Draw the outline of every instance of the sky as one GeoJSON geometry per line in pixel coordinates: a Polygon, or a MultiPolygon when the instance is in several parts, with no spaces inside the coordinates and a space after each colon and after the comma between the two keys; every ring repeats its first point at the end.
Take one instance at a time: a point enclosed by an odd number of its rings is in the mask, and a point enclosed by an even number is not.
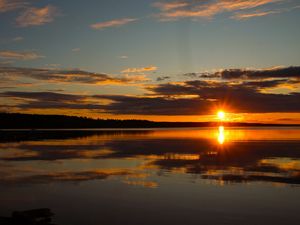
{"type": "Polygon", "coordinates": [[[136,119],[146,119],[158,121],[202,121],[215,120],[217,110],[224,110],[228,121],[286,123],[300,123],[300,28],[300,2],[296,0],[157,0],[88,0],[82,1],[60,0],[0,0],[0,111],[9,112],[76,115],[97,118],[136,119]]]}

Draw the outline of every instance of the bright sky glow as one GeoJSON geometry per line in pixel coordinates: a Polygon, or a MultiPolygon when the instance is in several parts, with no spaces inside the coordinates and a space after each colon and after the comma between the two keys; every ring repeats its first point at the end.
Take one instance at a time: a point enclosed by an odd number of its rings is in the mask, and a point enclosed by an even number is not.
{"type": "Polygon", "coordinates": [[[225,119],[225,112],[223,111],[218,111],[217,115],[219,120],[222,121],[225,119]]]}

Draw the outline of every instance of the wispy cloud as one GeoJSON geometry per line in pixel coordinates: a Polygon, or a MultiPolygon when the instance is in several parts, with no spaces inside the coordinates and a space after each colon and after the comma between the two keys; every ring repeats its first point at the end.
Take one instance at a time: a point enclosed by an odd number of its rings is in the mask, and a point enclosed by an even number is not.
{"type": "Polygon", "coordinates": [[[155,66],[147,66],[149,67],[134,68],[128,68],[120,72],[125,73],[141,73],[145,72],[156,71],[158,68],[155,66]]]}
{"type": "Polygon", "coordinates": [[[20,0],[0,0],[0,13],[11,11],[25,7],[27,4],[27,2],[20,0]]]}
{"type": "MultiPolygon", "coordinates": [[[[179,1],[171,2],[164,2],[166,3],[158,2],[153,5],[158,8],[161,12],[156,16],[161,20],[165,21],[172,20],[176,20],[182,18],[203,18],[210,19],[218,14],[226,12],[234,12],[252,9],[259,7],[264,6],[268,4],[275,3],[282,1],[283,0],[219,0],[215,1],[205,1],[207,2],[199,1],[185,1],[177,2],[179,1]]],[[[262,14],[261,12],[260,16],[268,15],[268,13],[262,14]]],[[[231,17],[238,20],[238,17],[231,17]]]]}
{"type": "Polygon", "coordinates": [[[239,20],[249,19],[255,17],[259,17],[266,16],[271,14],[280,13],[277,11],[255,11],[257,12],[243,13],[237,13],[233,16],[231,18],[239,20]]]}
{"type": "Polygon", "coordinates": [[[47,5],[47,6],[39,8],[33,7],[28,8],[23,12],[22,12],[20,16],[18,16],[16,20],[17,26],[22,27],[35,26],[39,26],[48,23],[52,22],[57,15],[59,14],[57,8],[51,5],[47,5]]]}
{"type": "Polygon", "coordinates": [[[6,98],[13,103],[13,98],[14,100],[18,99],[17,104],[12,107],[17,108],[24,110],[41,109],[54,109],[59,110],[57,109],[64,110],[70,109],[81,110],[88,110],[102,112],[103,110],[102,108],[105,102],[99,98],[88,95],[65,94],[47,91],[43,92],[26,92],[9,91],[0,93],[0,98],[6,98]]]}
{"type": "Polygon", "coordinates": [[[282,8],[274,10],[268,10],[266,11],[258,10],[251,12],[238,12],[234,14],[231,18],[239,20],[243,20],[248,19],[255,17],[260,17],[269,15],[273,14],[277,14],[287,12],[291,12],[289,11],[295,10],[300,8],[300,6],[294,6],[292,7],[282,8]]]}
{"type": "MultiPolygon", "coordinates": [[[[97,73],[89,72],[77,69],[68,69],[62,70],[64,69],[50,68],[31,68],[9,67],[0,67],[0,76],[8,76],[18,78],[24,77],[33,79],[47,82],[62,83],[70,83],[93,84],[115,84],[119,85],[126,84],[141,82],[147,80],[144,76],[114,76],[106,74],[97,73]]],[[[0,55],[1,58],[1,52],[0,55]]]]}
{"type": "Polygon", "coordinates": [[[118,19],[102,22],[92,24],[89,26],[93,29],[99,30],[111,27],[119,27],[127,24],[139,20],[136,18],[121,18],[123,19],[118,19]]]}
{"type": "Polygon", "coordinates": [[[33,60],[41,58],[45,57],[41,55],[40,56],[37,52],[31,51],[25,51],[21,52],[17,51],[0,51],[0,58],[4,59],[21,60],[33,60]]]}
{"type": "Polygon", "coordinates": [[[172,2],[157,2],[153,3],[153,6],[160,9],[162,11],[167,11],[180,8],[184,7],[189,5],[188,2],[180,1],[176,1],[172,2]]]}

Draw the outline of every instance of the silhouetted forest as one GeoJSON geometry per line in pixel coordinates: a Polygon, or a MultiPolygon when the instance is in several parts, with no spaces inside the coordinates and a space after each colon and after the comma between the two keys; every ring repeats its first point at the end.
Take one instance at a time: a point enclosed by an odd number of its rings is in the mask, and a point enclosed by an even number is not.
{"type": "MultiPolygon", "coordinates": [[[[71,129],[104,128],[154,128],[197,127],[202,127],[217,126],[221,124],[217,122],[157,122],[145,120],[123,120],[101,119],[94,119],[85,117],[81,117],[60,115],[41,115],[31,114],[9,113],[0,113],[0,129],[71,129]]],[[[222,123],[226,126],[280,126],[277,124],[246,123],[231,123],[222,123]]]]}

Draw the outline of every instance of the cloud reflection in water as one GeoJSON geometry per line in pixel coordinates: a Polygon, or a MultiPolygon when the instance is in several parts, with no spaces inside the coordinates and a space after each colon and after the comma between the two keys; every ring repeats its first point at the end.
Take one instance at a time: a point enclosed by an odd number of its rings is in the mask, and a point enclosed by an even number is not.
{"type": "Polygon", "coordinates": [[[222,126],[216,129],[172,130],[122,131],[110,131],[104,132],[96,131],[77,136],[71,135],[52,139],[50,134],[44,133],[45,137],[38,140],[34,139],[7,141],[2,140],[0,144],[0,162],[1,172],[0,185],[10,184],[43,183],[61,182],[66,181],[81,182],[90,180],[102,180],[115,177],[128,184],[149,187],[159,187],[159,174],[167,173],[172,174],[182,173],[186,176],[197,173],[197,179],[207,179],[222,183],[259,182],[300,185],[300,129],[275,129],[271,130],[250,128],[246,129],[223,128],[222,126]]]}

